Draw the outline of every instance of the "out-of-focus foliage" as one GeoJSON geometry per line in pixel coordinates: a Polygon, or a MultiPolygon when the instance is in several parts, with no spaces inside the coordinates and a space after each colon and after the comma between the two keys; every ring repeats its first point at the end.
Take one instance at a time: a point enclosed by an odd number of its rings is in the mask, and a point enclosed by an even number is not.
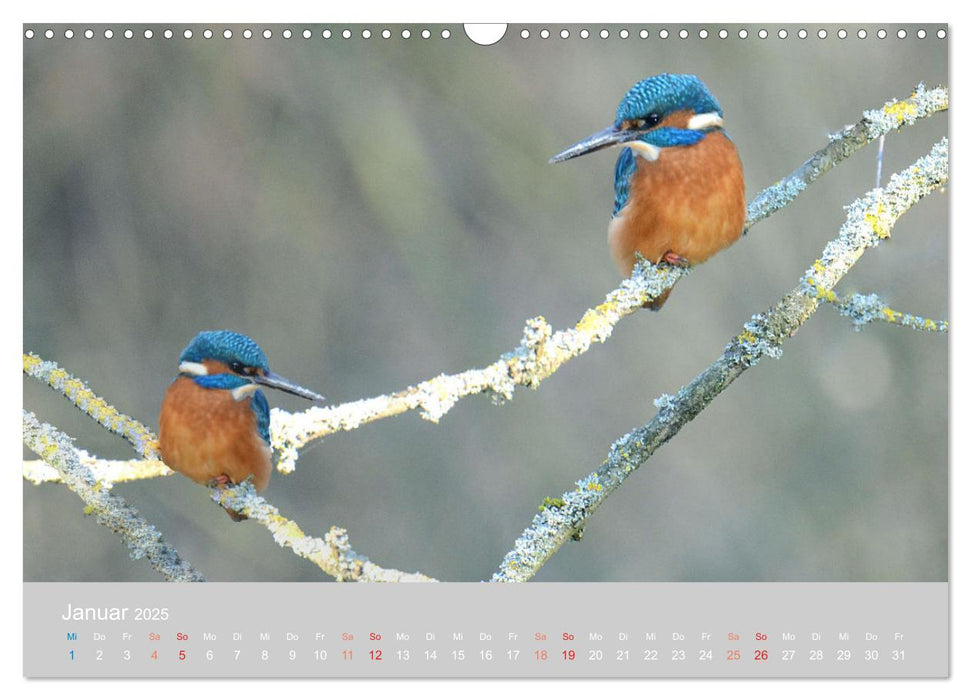
{"type": "MultiPolygon", "coordinates": [[[[454,26],[450,38],[378,38],[296,38],[250,39],[184,39],[175,25],[175,38],[86,39],[27,39],[24,56],[24,347],[59,363],[126,412],[157,428],[157,408],[183,346],[202,328],[233,328],[258,340],[275,370],[337,402],[384,393],[445,372],[485,365],[518,343],[524,320],[541,313],[557,328],[571,324],[619,282],[604,241],[612,199],[613,151],[551,167],[550,155],[612,121],[617,101],[635,81],[663,71],[697,73],[718,98],[745,165],[749,197],[792,170],[844,125],[915,85],[947,83],[947,42],[909,37],[869,38],[789,39],[720,39],[638,38],[601,40],[521,38],[516,26],[494,47],[476,47],[454,26]]],[[[857,332],[832,310],[822,309],[776,359],[751,371],[660,452],[592,520],[581,543],[568,545],[543,569],[537,580],[945,580],[947,568],[947,351],[945,338],[878,324],[857,332]]],[[[599,465],[613,440],[654,415],[653,397],[675,391],[715,358],[744,321],[789,289],[843,222],[842,207],[875,184],[875,145],[841,165],[792,204],[681,282],[660,314],[645,312],[620,324],[612,339],[505,406],[468,398],[436,426],[409,415],[329,438],[303,455],[293,476],[274,475],[266,497],[311,534],[341,524],[358,550],[384,565],[455,581],[487,578],[541,503],[599,465]]],[[[318,580],[318,569],[277,547],[261,528],[231,523],[201,488],[180,477],[114,487],[210,580],[318,580]]],[[[26,580],[156,580],[151,569],[132,563],[113,535],[82,515],[83,504],[63,487],[24,485],[26,580]]],[[[936,195],[906,214],[887,241],[855,267],[841,292],[877,293],[894,309],[947,318],[947,197],[936,195]]],[[[128,458],[132,452],[35,381],[25,381],[25,405],[102,457],[128,458]]],[[[945,115],[887,137],[885,175],[913,162],[947,131],[945,115]]],[[[270,403],[299,410],[300,400],[275,393],[270,403]]]]}

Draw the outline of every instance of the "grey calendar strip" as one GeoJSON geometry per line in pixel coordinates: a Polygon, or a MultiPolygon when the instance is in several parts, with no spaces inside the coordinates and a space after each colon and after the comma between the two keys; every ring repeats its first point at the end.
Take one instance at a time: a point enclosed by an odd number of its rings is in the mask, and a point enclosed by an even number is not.
{"type": "Polygon", "coordinates": [[[381,586],[297,583],[212,583],[199,585],[88,583],[24,583],[26,677],[840,677],[944,677],[948,675],[948,583],[545,583],[521,585],[459,584],[381,586]]]}

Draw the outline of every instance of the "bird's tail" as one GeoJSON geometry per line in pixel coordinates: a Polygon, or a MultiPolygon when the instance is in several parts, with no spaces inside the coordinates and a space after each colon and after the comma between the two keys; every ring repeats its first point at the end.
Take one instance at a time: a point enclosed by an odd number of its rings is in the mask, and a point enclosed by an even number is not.
{"type": "Polygon", "coordinates": [[[659,296],[651,301],[645,303],[644,307],[654,311],[659,311],[673,290],[673,286],[664,292],[659,296]]]}

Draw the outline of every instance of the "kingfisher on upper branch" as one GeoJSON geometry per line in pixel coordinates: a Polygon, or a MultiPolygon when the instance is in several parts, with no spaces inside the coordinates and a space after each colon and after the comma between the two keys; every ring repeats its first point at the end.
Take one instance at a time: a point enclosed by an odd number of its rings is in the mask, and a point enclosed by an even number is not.
{"type": "MultiPolygon", "coordinates": [[[[723,111],[714,97],[695,75],[662,74],[637,82],[620,102],[614,124],[576,144],[550,159],[555,163],[615,145],[623,146],[615,166],[614,180],[615,196],[612,218],[608,230],[608,240],[613,260],[624,275],[631,275],[637,252],[651,262],[685,266],[698,265],[742,236],[746,212],[743,171],[736,148],[723,129],[723,111]]],[[[660,309],[671,290],[651,302],[650,308],[660,309]]]]}
{"type": "MultiPolygon", "coordinates": [[[[265,354],[255,342],[245,335],[226,330],[201,332],[186,346],[179,359],[179,374],[167,389],[162,404],[159,422],[159,443],[163,460],[170,467],[197,482],[221,487],[227,484],[237,484],[251,477],[257,492],[268,486],[272,468],[269,427],[270,419],[267,399],[258,387],[267,386],[315,401],[324,401],[323,397],[271,372],[265,354]]],[[[228,508],[227,513],[236,521],[246,517],[228,508]]]]}

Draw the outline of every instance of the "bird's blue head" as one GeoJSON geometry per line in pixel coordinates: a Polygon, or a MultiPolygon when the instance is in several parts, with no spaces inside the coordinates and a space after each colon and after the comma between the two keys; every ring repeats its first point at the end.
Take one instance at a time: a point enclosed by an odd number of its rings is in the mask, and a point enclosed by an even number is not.
{"type": "Polygon", "coordinates": [[[655,115],[661,120],[666,116],[674,112],[688,110],[697,115],[714,113],[722,117],[720,105],[700,79],[693,75],[661,74],[640,81],[631,88],[619,104],[615,122],[618,126],[624,123],[648,119],[655,115]]]}
{"type": "Polygon", "coordinates": [[[200,332],[183,351],[178,362],[200,363],[208,359],[220,361],[235,372],[237,367],[241,375],[244,368],[269,372],[268,361],[263,351],[252,339],[242,334],[227,330],[200,332]]]}
{"type": "Polygon", "coordinates": [[[250,338],[242,334],[227,330],[200,332],[183,351],[179,359],[179,374],[191,377],[198,385],[208,389],[220,389],[233,391],[234,397],[241,398],[259,385],[274,388],[315,401],[323,401],[325,397],[304,388],[269,370],[267,357],[258,345],[250,338]],[[228,371],[211,371],[212,364],[207,366],[206,361],[220,362],[228,371]]]}
{"type": "Polygon", "coordinates": [[[723,115],[720,105],[700,79],[693,75],[661,74],[640,81],[629,90],[618,106],[614,124],[590,136],[553,157],[550,162],[559,162],[615,145],[628,146],[648,160],[657,160],[662,148],[693,145],[703,139],[708,132],[721,128],[723,115]],[[678,112],[686,112],[690,115],[680,125],[664,124],[666,118],[678,112]]]}

